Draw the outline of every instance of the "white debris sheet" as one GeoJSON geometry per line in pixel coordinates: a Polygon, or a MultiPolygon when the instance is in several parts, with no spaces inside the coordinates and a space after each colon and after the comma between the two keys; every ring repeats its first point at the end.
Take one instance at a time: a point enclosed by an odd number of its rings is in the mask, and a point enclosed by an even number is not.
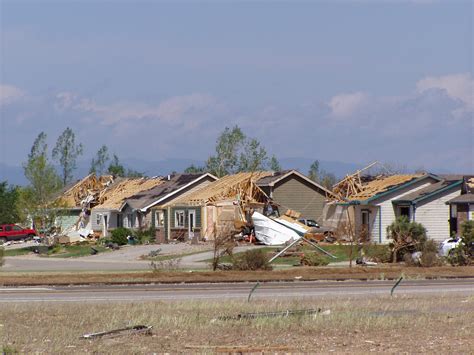
{"type": "Polygon", "coordinates": [[[257,239],[261,242],[266,245],[281,245],[301,238],[301,236],[293,229],[293,226],[289,228],[265,216],[258,212],[254,212],[252,216],[253,223],[255,228],[255,235],[257,239]]]}

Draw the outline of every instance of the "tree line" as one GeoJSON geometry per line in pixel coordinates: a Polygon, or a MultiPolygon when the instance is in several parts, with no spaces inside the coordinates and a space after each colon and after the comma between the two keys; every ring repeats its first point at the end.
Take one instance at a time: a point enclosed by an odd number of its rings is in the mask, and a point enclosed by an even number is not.
{"type": "MultiPolygon", "coordinates": [[[[13,223],[20,221],[25,221],[27,217],[40,219],[43,225],[47,224],[51,209],[58,206],[52,206],[51,202],[61,189],[73,182],[78,158],[83,155],[83,147],[82,143],[77,142],[75,134],[71,128],[67,127],[59,136],[50,154],[48,150],[47,137],[46,132],[41,132],[35,139],[23,167],[25,176],[28,182],[27,187],[12,186],[6,181],[0,183],[0,224],[13,223]]],[[[237,125],[231,128],[226,127],[216,140],[215,152],[207,158],[203,166],[190,166],[184,172],[189,173],[208,172],[218,177],[243,172],[262,170],[282,171],[281,165],[275,155],[269,156],[266,150],[258,140],[247,136],[237,125]]],[[[118,177],[141,177],[145,174],[124,166],[115,153],[111,155],[107,146],[102,145],[91,160],[89,172],[98,175],[108,174],[118,177]]],[[[329,188],[336,182],[335,176],[320,169],[319,162],[315,160],[307,173],[309,178],[329,188]]]]}

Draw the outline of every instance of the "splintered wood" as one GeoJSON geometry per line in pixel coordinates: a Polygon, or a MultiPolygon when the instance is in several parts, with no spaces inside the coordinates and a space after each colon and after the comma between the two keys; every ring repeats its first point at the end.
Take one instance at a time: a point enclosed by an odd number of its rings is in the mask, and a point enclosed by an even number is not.
{"type": "Polygon", "coordinates": [[[109,185],[113,183],[113,176],[109,175],[98,177],[94,174],[90,174],[65,191],[58,199],[58,202],[66,207],[81,207],[81,202],[90,196],[91,199],[97,199],[100,195],[109,185]]]}
{"type": "Polygon", "coordinates": [[[362,172],[369,169],[378,163],[374,162],[363,169],[357,171],[353,174],[347,176],[339,182],[333,187],[333,191],[336,197],[326,196],[330,199],[338,201],[363,200],[370,198],[391,188],[391,187],[399,185],[410,181],[423,175],[422,174],[400,175],[392,175],[388,176],[384,175],[379,175],[374,177],[368,176],[361,177],[362,172]]]}
{"type": "Polygon", "coordinates": [[[249,172],[226,176],[195,192],[176,202],[176,204],[183,203],[181,204],[200,205],[212,204],[216,202],[236,199],[245,203],[257,202],[264,203],[268,198],[266,194],[256,185],[256,181],[266,176],[270,176],[273,172],[262,172],[249,172]]]}

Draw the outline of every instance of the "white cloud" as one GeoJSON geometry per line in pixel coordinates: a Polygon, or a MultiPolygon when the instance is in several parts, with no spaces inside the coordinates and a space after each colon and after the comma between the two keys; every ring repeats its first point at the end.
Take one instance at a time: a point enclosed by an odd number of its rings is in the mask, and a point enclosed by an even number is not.
{"type": "Polygon", "coordinates": [[[25,97],[26,93],[22,90],[14,86],[8,85],[0,84],[0,107],[10,104],[19,100],[25,97]]]}
{"type": "Polygon", "coordinates": [[[90,99],[80,97],[74,93],[66,92],[62,92],[56,95],[56,101],[55,108],[61,111],[68,110],[73,110],[82,112],[86,114],[91,114],[103,124],[108,125],[125,124],[131,121],[156,121],[173,126],[182,125],[187,128],[194,128],[199,125],[199,121],[208,120],[217,113],[226,111],[225,106],[214,97],[207,94],[195,93],[190,95],[178,96],[172,97],[163,101],[157,105],[153,105],[137,102],[123,102],[108,104],[100,104],[90,99]]]}
{"type": "Polygon", "coordinates": [[[358,110],[367,104],[369,100],[368,94],[361,92],[354,92],[356,93],[340,94],[332,97],[328,104],[331,110],[332,116],[339,118],[343,118],[348,117],[352,115],[358,110]]]}
{"type": "Polygon", "coordinates": [[[435,77],[427,77],[417,82],[417,90],[420,94],[430,90],[436,89],[445,91],[448,96],[452,99],[460,101],[464,107],[460,110],[458,109],[453,112],[457,114],[463,113],[463,111],[472,112],[474,111],[474,79],[472,78],[470,73],[463,73],[459,74],[455,74],[435,77]]]}

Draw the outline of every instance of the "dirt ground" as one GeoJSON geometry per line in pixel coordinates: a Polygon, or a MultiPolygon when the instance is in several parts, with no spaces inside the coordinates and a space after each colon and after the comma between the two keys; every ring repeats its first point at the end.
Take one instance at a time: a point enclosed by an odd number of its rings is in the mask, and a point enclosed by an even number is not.
{"type": "Polygon", "coordinates": [[[196,271],[192,272],[186,271],[174,271],[162,270],[143,272],[116,272],[112,273],[98,272],[54,272],[28,273],[0,272],[0,286],[42,285],[96,284],[100,283],[115,284],[140,283],[167,283],[190,282],[235,282],[258,281],[271,281],[280,280],[284,281],[299,280],[344,280],[349,279],[362,280],[385,279],[397,279],[402,275],[406,278],[438,278],[461,277],[474,277],[474,266],[458,267],[449,266],[428,268],[393,266],[388,265],[379,267],[364,267],[356,266],[352,268],[344,267],[303,267],[284,270],[262,271],[196,271]]]}
{"type": "Polygon", "coordinates": [[[211,301],[120,303],[82,303],[0,304],[0,337],[3,351],[26,353],[108,353],[119,354],[164,352],[177,353],[334,353],[472,353],[472,325],[474,321],[474,296],[430,296],[414,295],[409,296],[350,298],[331,298],[280,300],[260,300],[250,303],[239,301],[211,301]],[[240,320],[215,320],[220,316],[234,316],[242,312],[276,311],[319,308],[330,313],[326,314],[240,320]],[[127,336],[108,339],[84,340],[79,337],[86,333],[109,330],[139,324],[153,326],[152,335],[127,336]]]}

